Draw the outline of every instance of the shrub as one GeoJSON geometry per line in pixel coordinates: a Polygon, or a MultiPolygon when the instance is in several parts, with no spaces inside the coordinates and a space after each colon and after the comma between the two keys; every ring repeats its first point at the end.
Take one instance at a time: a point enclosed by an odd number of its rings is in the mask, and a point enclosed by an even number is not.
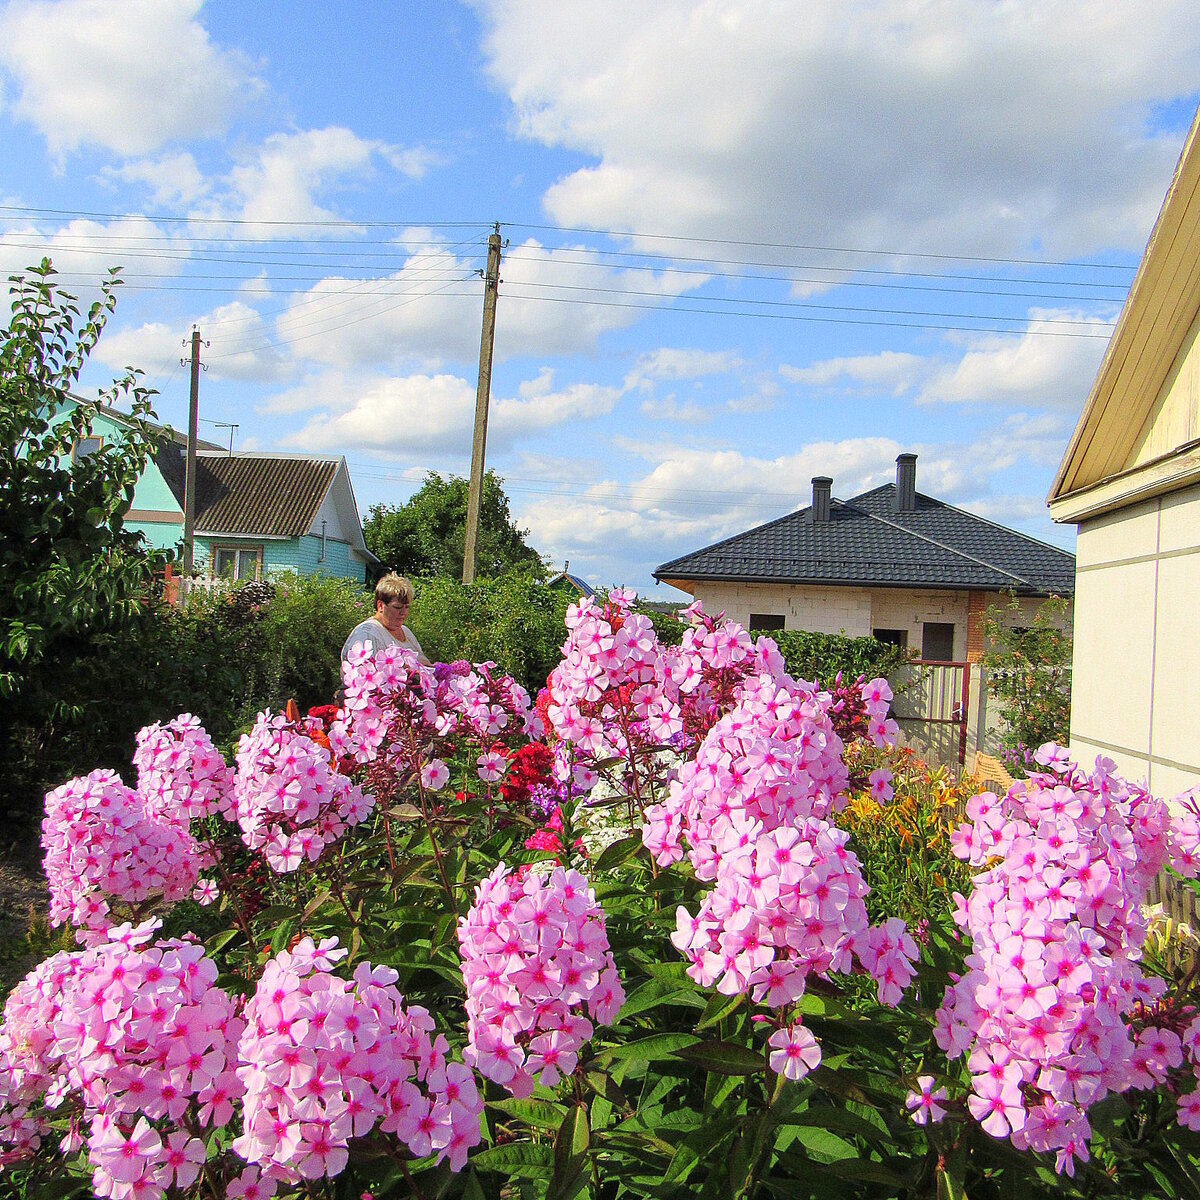
{"type": "Polygon", "coordinates": [[[1072,639],[1067,619],[1068,601],[1051,597],[1038,608],[1031,625],[1023,625],[1023,611],[1015,595],[1004,609],[988,609],[984,631],[991,647],[982,662],[988,673],[988,689],[997,698],[1004,724],[1000,739],[1005,757],[1022,776],[1030,765],[1033,752],[1045,742],[1065,743],[1069,740],[1072,639]]]}
{"type": "Polygon", "coordinates": [[[543,686],[550,671],[558,660],[567,607],[575,597],[570,592],[545,587],[535,575],[512,572],[498,577],[481,577],[468,586],[444,576],[419,581],[408,623],[431,661],[493,661],[535,695],[543,686]]]}
{"type": "Polygon", "coordinates": [[[777,643],[789,673],[798,678],[817,682],[824,687],[830,687],[839,673],[847,679],[880,677],[890,678],[905,661],[905,654],[899,647],[868,637],[849,637],[844,635],[785,630],[764,631],[777,643]]]}

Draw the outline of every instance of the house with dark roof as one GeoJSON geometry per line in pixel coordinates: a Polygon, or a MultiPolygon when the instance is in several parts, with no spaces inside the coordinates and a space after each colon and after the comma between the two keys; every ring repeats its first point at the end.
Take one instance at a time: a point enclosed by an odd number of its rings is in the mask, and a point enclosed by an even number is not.
{"type": "Polygon", "coordinates": [[[984,620],[988,608],[1006,606],[1010,593],[1019,599],[1022,623],[1027,622],[1047,596],[1072,597],[1076,562],[1070,553],[921,493],[916,488],[916,454],[899,455],[896,480],[843,501],[832,496],[832,478],[822,476],[812,479],[812,505],[658,566],[655,578],[700,598],[708,612],[721,612],[755,630],[788,629],[878,637],[928,661],[977,661],[984,649],[984,620]]]}
{"type": "MultiPolygon", "coordinates": [[[[232,580],[261,579],[286,571],[367,581],[378,562],[365,545],[360,517],[344,457],[230,451],[200,440],[197,455],[194,561],[200,573],[232,580]]],[[[139,480],[123,524],[142,533],[152,547],[173,550],[182,542],[186,437],[163,425],[157,451],[139,480]]],[[[107,438],[120,437],[127,423],[120,412],[106,408],[95,417],[91,437],[75,447],[75,454],[87,453],[107,438]]]]}

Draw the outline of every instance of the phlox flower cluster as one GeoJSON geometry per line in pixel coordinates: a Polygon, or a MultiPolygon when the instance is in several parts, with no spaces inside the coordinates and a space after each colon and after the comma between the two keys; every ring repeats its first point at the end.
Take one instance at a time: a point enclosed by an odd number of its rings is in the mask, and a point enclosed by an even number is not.
{"type": "Polygon", "coordinates": [[[608,941],[603,912],[583,875],[557,866],[546,878],[534,872],[512,874],[503,862],[477,888],[471,909],[460,921],[458,931],[463,977],[467,993],[468,1039],[464,1060],[519,1098],[529,1096],[536,1080],[549,1088],[574,1071],[581,1046],[594,1034],[593,1021],[611,1025],[625,999],[608,941]]]}
{"type": "Polygon", "coordinates": [[[464,662],[450,664],[445,672],[434,671],[438,684],[436,699],[439,711],[450,715],[459,734],[466,734],[486,746],[505,734],[539,738],[544,732],[540,717],[533,707],[527,690],[511,677],[499,671],[495,663],[489,661],[471,665],[464,662]]]}
{"type": "Polygon", "coordinates": [[[315,862],[324,847],[341,837],[346,829],[359,823],[373,810],[374,799],[332,766],[330,750],[301,731],[283,715],[261,712],[251,732],[240,739],[236,757],[238,770],[234,787],[235,814],[245,843],[252,850],[262,850],[271,869],[283,873],[294,871],[304,860],[315,862]]]}
{"type": "Polygon", "coordinates": [[[334,964],[347,953],[331,938],[318,944],[305,937],[289,952],[285,950],[267,963],[257,988],[245,1009],[246,1026],[240,1042],[238,1074],[245,1087],[243,1134],[232,1143],[237,1154],[262,1168],[264,1176],[292,1183],[340,1174],[348,1160],[348,1144],[376,1127],[399,1138],[417,1158],[434,1153],[459,1171],[479,1139],[483,1105],[472,1073],[461,1064],[446,1061],[446,1039],[434,1033],[434,1022],[424,1007],[405,1007],[394,970],[360,962],[349,982],[331,973],[334,964]]]}
{"type": "Polygon", "coordinates": [[[1044,769],[1013,785],[1003,798],[985,792],[968,802],[967,820],[952,837],[955,853],[979,869],[968,900],[959,897],[955,918],[973,943],[964,974],[947,992],[937,1018],[936,1039],[950,1058],[966,1054],[972,1082],[967,1106],[986,1131],[1021,1148],[1057,1152],[1057,1169],[1073,1172],[1075,1160],[1086,1160],[1090,1129],[1086,1109],[1112,1092],[1155,1085],[1182,1062],[1179,1034],[1147,1025],[1135,1034],[1128,1022],[1154,1008],[1166,985],[1143,975],[1138,965],[1148,926],[1142,907],[1149,886],[1169,858],[1195,873],[1196,832],[1172,816],[1167,804],[1125,783],[1102,757],[1091,774],[1078,769],[1057,746],[1046,745],[1034,757],[1044,769]]]}
{"type": "Polygon", "coordinates": [[[549,701],[546,714],[556,735],[595,760],[628,755],[640,741],[666,742],[683,729],[677,686],[649,618],[629,610],[630,595],[618,588],[603,607],[587,596],[568,609],[566,620],[568,635],[562,649],[563,658],[548,680],[549,701]]]}
{"type": "Polygon", "coordinates": [[[45,871],[50,890],[50,921],[55,926],[68,922],[86,930],[103,931],[109,926],[110,900],[134,904],[151,899],[179,900],[190,894],[203,863],[200,850],[183,821],[159,809],[157,795],[148,797],[126,786],[114,771],[100,770],[72,780],[47,794],[42,829],[45,871]]]}
{"type": "MultiPolygon", "coordinates": [[[[44,1110],[65,1106],[88,1126],[87,1144],[96,1193],[118,1200],[153,1200],[174,1184],[182,1191],[194,1181],[204,1160],[204,1146],[190,1131],[227,1124],[242,1090],[232,1059],[243,1028],[233,1000],[215,985],[217,967],[195,942],[172,940],[151,944],[157,921],[135,927],[125,925],[111,931],[111,941],[72,953],[62,952],[42,963],[9,995],[0,1032],[0,1141],[31,1152],[46,1129],[44,1110]]],[[[64,1152],[78,1148],[82,1136],[74,1132],[63,1141],[64,1152]]]]}
{"type": "Polygon", "coordinates": [[[511,741],[542,735],[542,723],[524,688],[489,662],[473,666],[463,661],[425,669],[410,650],[392,646],[373,656],[363,647],[354,647],[343,666],[344,706],[328,732],[333,752],[369,766],[378,762],[395,776],[410,771],[419,773],[426,787],[442,788],[448,780],[449,772],[429,765],[441,762],[445,739],[453,738],[478,747],[478,776],[487,783],[500,779],[507,767],[505,738],[511,741]]]}
{"type": "MultiPolygon", "coordinates": [[[[849,776],[842,758],[843,744],[832,723],[830,695],[786,676],[772,646],[759,646],[761,668],[740,683],[736,704],[711,727],[692,761],[682,764],[664,802],[647,809],[642,839],[661,866],[688,856],[699,879],[713,884],[695,915],[680,905],[673,943],[690,961],[688,974],[704,987],[715,985],[724,994],[750,993],[754,1001],[781,1008],[803,995],[809,975],[849,970],[856,960],[876,982],[880,1002],[895,1005],[913,977],[918,948],[898,918],[870,928],[864,901],[868,891],[855,855],[845,847],[849,836],[831,821],[843,804],[849,776]]],[[[810,1035],[796,1024],[789,1033],[788,1073],[808,1069],[810,1035]]]]}
{"type": "Polygon", "coordinates": [[[168,722],[154,724],[138,731],[132,763],[137,771],[137,790],[143,797],[150,813],[185,821],[218,813],[232,818],[233,802],[233,774],[197,718],[189,714],[182,714],[168,722]]]}

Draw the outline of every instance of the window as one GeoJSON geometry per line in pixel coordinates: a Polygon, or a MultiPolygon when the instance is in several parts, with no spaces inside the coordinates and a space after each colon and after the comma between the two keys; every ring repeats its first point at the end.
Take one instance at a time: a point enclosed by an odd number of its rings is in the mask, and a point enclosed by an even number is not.
{"type": "Polygon", "coordinates": [[[73,458],[77,461],[84,459],[96,453],[101,447],[103,443],[102,437],[94,436],[77,439],[73,448],[73,458]]]}
{"type": "Polygon", "coordinates": [[[213,553],[213,575],[232,581],[255,580],[261,578],[262,549],[258,548],[219,547],[213,553]]]}
{"type": "Polygon", "coordinates": [[[954,623],[925,622],[922,631],[922,658],[931,661],[954,661],[954,623]]]}
{"type": "Polygon", "coordinates": [[[908,629],[879,628],[872,631],[872,636],[877,640],[885,644],[892,645],[906,652],[908,645],[908,629]]]}
{"type": "Polygon", "coordinates": [[[749,629],[759,631],[768,631],[783,630],[785,626],[785,616],[776,614],[759,614],[751,613],[749,619],[749,629]]]}

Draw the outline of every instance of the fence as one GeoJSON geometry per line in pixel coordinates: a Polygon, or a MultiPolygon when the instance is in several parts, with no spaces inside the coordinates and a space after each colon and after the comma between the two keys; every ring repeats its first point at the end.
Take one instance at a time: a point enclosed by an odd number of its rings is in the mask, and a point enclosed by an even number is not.
{"type": "Polygon", "coordinates": [[[923,755],[942,763],[955,763],[960,767],[966,766],[969,749],[979,749],[970,745],[972,682],[978,674],[977,666],[964,661],[948,662],[928,660],[913,660],[899,671],[894,680],[895,699],[893,713],[901,727],[904,742],[921,751],[923,755]]]}

